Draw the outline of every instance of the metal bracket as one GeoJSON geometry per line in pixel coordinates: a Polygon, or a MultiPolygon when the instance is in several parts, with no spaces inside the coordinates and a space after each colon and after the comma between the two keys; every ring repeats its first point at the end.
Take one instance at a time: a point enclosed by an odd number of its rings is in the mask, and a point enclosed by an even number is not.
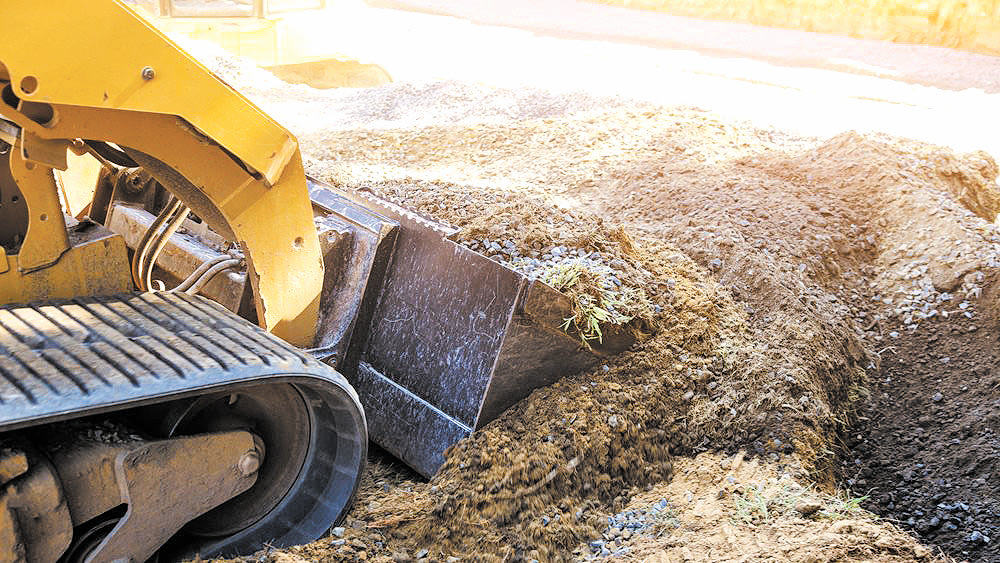
{"type": "Polygon", "coordinates": [[[65,171],[67,167],[67,152],[71,142],[61,139],[45,139],[29,131],[22,130],[20,142],[21,154],[26,161],[34,162],[46,167],[57,169],[65,171]]]}
{"type": "Polygon", "coordinates": [[[48,460],[34,452],[26,452],[7,449],[0,452],[0,483],[4,483],[0,495],[0,560],[6,561],[12,554],[29,563],[55,561],[70,544],[74,535],[69,511],[54,468],[48,460]]]}
{"type": "Polygon", "coordinates": [[[70,246],[58,190],[52,168],[25,160],[19,151],[10,151],[10,166],[12,177],[20,189],[28,209],[28,230],[18,255],[18,268],[23,273],[39,270],[55,264],[70,246]]]}
{"type": "Polygon", "coordinates": [[[115,463],[115,475],[120,491],[121,502],[129,505],[127,513],[99,546],[87,557],[87,562],[124,560],[145,561],[186,523],[250,488],[256,480],[261,457],[255,446],[253,435],[244,430],[151,442],[118,454],[115,463]]]}

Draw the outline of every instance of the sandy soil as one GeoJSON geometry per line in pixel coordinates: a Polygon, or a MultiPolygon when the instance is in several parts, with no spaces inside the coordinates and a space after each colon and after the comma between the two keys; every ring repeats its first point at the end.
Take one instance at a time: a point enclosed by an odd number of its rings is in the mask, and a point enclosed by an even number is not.
{"type": "Polygon", "coordinates": [[[730,457],[704,453],[692,458],[678,458],[673,479],[634,496],[627,508],[638,509],[660,499],[667,499],[668,515],[661,515],[654,532],[630,543],[628,558],[653,562],[693,561],[911,561],[931,558],[929,551],[895,528],[873,520],[861,510],[853,508],[847,499],[830,497],[790,477],[789,470],[795,461],[782,457],[780,465],[758,459],[746,461],[742,454],[730,457]]]}
{"type": "Polygon", "coordinates": [[[530,90],[505,90],[464,83],[396,84],[377,89],[326,94],[278,84],[229,64],[217,68],[270,112],[297,125],[309,172],[335,184],[378,193],[460,226],[463,240],[491,231],[536,232],[537,239],[511,237],[521,246],[575,244],[606,253],[618,244],[621,258],[652,276],[645,284],[656,310],[644,342],[600,368],[537,391],[496,421],[449,451],[446,464],[432,482],[421,482],[381,461],[366,478],[361,496],[342,528],[308,546],[256,556],[256,560],[420,559],[563,560],[588,557],[587,545],[605,534],[609,516],[658,496],[675,508],[676,526],[629,544],[625,557],[665,560],[922,560],[945,555],[982,561],[997,559],[996,444],[989,422],[998,415],[992,348],[996,309],[986,305],[1000,257],[1000,232],[992,222],[1000,202],[995,161],[982,151],[965,154],[911,140],[848,132],[819,140],[725,119],[700,110],[530,90]],[[952,492],[933,500],[932,484],[893,477],[914,462],[903,447],[926,411],[924,380],[938,373],[941,393],[979,409],[917,434],[935,463],[913,479],[947,474],[952,492]],[[954,521],[950,533],[931,534],[912,517],[920,502],[956,503],[973,490],[985,500],[954,521]],[[943,331],[981,342],[956,349],[971,358],[921,371],[931,334],[946,342],[943,331]],[[807,491],[821,509],[798,511],[788,492],[807,491]],[[965,449],[946,446],[955,438],[978,444],[973,464],[965,449]],[[938,543],[924,547],[890,521],[938,543]],[[918,501],[888,505],[911,492],[921,490],[918,501]],[[851,504],[852,499],[884,516],[881,521],[851,504]],[[868,432],[881,449],[874,455],[865,441],[868,432]],[[957,391],[952,380],[978,378],[957,391]],[[980,415],[983,425],[963,424],[980,415]]]}

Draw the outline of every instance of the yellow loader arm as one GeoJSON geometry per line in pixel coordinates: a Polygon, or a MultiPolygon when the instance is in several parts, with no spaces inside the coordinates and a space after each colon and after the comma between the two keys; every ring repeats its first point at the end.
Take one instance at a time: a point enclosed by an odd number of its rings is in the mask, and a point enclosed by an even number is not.
{"type": "Polygon", "coordinates": [[[0,136],[14,146],[10,168],[22,189],[28,209],[28,231],[18,256],[5,257],[11,265],[0,277],[0,283],[19,287],[17,298],[24,301],[54,294],[50,275],[44,284],[32,284],[31,274],[42,268],[58,268],[59,257],[69,248],[52,169],[66,169],[66,150],[85,151],[84,140],[117,144],[219,234],[239,243],[247,258],[259,325],[297,346],[311,346],[315,334],[324,269],[296,138],[117,0],[74,0],[55,2],[13,0],[0,3],[0,18],[6,30],[0,36],[0,116],[11,123],[1,128],[0,136]]]}

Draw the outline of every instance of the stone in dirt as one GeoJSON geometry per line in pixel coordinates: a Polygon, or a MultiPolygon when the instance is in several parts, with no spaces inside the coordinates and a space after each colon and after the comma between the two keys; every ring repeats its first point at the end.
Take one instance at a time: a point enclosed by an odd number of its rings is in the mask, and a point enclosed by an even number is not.
{"type": "Polygon", "coordinates": [[[813,515],[819,511],[822,507],[821,503],[814,501],[801,501],[794,506],[795,510],[803,516],[808,517],[813,515]]]}

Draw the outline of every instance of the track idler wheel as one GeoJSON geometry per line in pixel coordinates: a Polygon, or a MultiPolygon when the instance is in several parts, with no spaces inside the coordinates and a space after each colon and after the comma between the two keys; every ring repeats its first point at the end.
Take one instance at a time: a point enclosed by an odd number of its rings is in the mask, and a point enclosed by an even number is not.
{"type": "Polygon", "coordinates": [[[230,391],[177,402],[171,406],[161,424],[166,436],[176,436],[244,429],[259,438],[258,447],[262,455],[256,483],[247,491],[189,523],[170,544],[181,553],[206,557],[244,554],[257,550],[264,544],[279,547],[312,541],[341,518],[355,496],[366,457],[367,433],[363,412],[352,389],[344,380],[342,386],[315,388],[307,384],[275,383],[245,386],[230,391]]]}

